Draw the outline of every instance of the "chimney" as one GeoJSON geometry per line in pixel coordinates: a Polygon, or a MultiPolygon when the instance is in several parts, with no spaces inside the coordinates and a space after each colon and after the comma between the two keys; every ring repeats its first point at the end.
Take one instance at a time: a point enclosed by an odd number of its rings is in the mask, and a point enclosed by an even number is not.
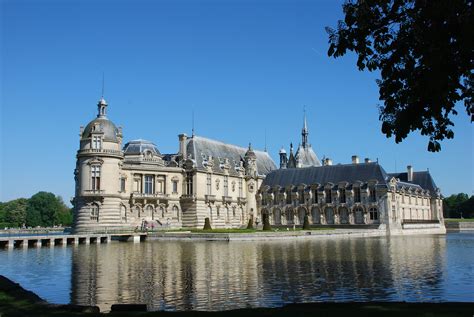
{"type": "Polygon", "coordinates": [[[178,134],[179,140],[179,153],[185,161],[186,158],[187,159],[186,143],[187,139],[187,135],[185,134],[180,134],[179,136],[178,134]]]}
{"type": "Polygon", "coordinates": [[[370,158],[365,158],[365,163],[371,163],[371,162],[370,158]]]}
{"type": "Polygon", "coordinates": [[[328,158],[327,157],[324,161],[324,165],[327,166],[333,165],[332,159],[328,158]]]}
{"type": "Polygon", "coordinates": [[[413,180],[413,167],[410,165],[408,165],[407,168],[407,180],[408,182],[412,182],[413,180]]]}
{"type": "Polygon", "coordinates": [[[352,164],[359,164],[359,157],[357,155],[353,155],[352,158],[352,164]]]}

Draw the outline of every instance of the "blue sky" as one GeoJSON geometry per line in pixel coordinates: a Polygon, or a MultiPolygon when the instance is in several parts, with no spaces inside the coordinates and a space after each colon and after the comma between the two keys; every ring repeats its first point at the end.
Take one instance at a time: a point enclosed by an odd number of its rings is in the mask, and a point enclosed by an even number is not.
{"type": "Polygon", "coordinates": [[[162,153],[175,153],[178,148],[178,133],[191,133],[192,113],[194,109],[196,134],[243,146],[251,142],[255,148],[264,149],[266,131],[267,149],[277,163],[280,146],[288,148],[290,141],[299,144],[304,104],[307,110],[310,142],[318,155],[332,158],[335,163],[349,163],[352,154],[377,159],[388,172],[404,170],[411,163],[416,171],[429,169],[445,195],[460,192],[473,193],[473,130],[465,111],[459,106],[460,115],[454,118],[455,139],[442,142],[442,153],[427,153],[427,138],[413,134],[400,145],[381,134],[377,107],[378,103],[377,73],[359,72],[355,65],[355,55],[347,55],[338,59],[327,58],[327,35],[323,27],[336,25],[338,19],[342,18],[341,1],[216,1],[42,1],[2,0],[1,5],[1,56],[0,201],[29,196],[41,190],[50,191],[62,196],[67,202],[73,195],[75,156],[79,143],[79,127],[86,124],[96,116],[96,105],[101,93],[102,73],[105,73],[105,97],[109,104],[108,117],[123,128],[125,141],[140,138],[151,140],[157,144],[162,153]]]}

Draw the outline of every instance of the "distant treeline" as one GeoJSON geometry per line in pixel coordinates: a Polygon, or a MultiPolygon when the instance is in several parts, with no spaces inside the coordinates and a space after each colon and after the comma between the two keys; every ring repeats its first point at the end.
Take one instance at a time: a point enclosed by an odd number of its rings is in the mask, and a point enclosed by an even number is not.
{"type": "Polygon", "coordinates": [[[465,193],[460,193],[458,194],[454,194],[448,197],[444,198],[443,202],[444,216],[447,218],[474,218],[474,195],[470,197],[465,193]]]}
{"type": "Polygon", "coordinates": [[[46,227],[51,227],[60,225],[65,226],[71,226],[73,218],[72,208],[67,207],[61,197],[48,192],[38,192],[29,199],[21,198],[5,202],[0,202],[0,229],[6,228],[37,227],[37,226],[46,227]]]}

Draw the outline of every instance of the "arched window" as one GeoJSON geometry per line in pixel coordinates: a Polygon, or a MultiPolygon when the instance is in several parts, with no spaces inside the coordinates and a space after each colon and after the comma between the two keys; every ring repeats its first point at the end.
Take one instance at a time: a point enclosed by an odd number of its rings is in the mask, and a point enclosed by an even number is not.
{"type": "Polygon", "coordinates": [[[234,205],[232,208],[233,218],[237,217],[236,216],[236,208],[234,205]]]}
{"type": "Polygon", "coordinates": [[[378,221],[379,219],[378,211],[377,208],[373,207],[369,209],[369,216],[371,221],[374,222],[378,221]]]}
{"type": "Polygon", "coordinates": [[[96,221],[99,222],[99,206],[96,204],[92,204],[90,208],[90,218],[92,221],[96,221]]]}
{"type": "Polygon", "coordinates": [[[141,211],[139,206],[135,206],[133,209],[133,212],[134,216],[138,217],[138,219],[141,215],[141,211]]]}
{"type": "Polygon", "coordinates": [[[286,214],[287,224],[293,224],[294,222],[294,212],[292,208],[288,208],[286,214]]]}
{"type": "Polygon", "coordinates": [[[149,205],[148,205],[145,210],[146,211],[144,216],[147,217],[153,217],[153,214],[154,210],[153,206],[149,205]]]}
{"type": "Polygon", "coordinates": [[[121,220],[126,223],[127,221],[127,215],[126,206],[123,205],[123,203],[120,207],[121,220]]]}
{"type": "Polygon", "coordinates": [[[320,211],[318,207],[313,207],[311,212],[312,214],[312,223],[315,224],[320,224],[320,211]]]}
{"type": "Polygon", "coordinates": [[[162,206],[160,206],[159,209],[161,217],[161,218],[165,218],[165,208],[162,206]]]}
{"type": "Polygon", "coordinates": [[[364,220],[363,209],[360,207],[355,207],[353,211],[354,212],[355,222],[357,224],[364,224],[364,220]]]}
{"type": "Polygon", "coordinates": [[[298,216],[299,224],[302,225],[303,225],[304,221],[304,218],[306,214],[306,210],[303,208],[299,208],[298,212],[298,216]]]}
{"type": "Polygon", "coordinates": [[[175,204],[172,209],[172,217],[177,218],[179,217],[179,209],[175,204]]]}
{"type": "Polygon", "coordinates": [[[331,207],[329,207],[325,209],[326,224],[334,224],[334,209],[331,207]]]}
{"type": "Polygon", "coordinates": [[[340,224],[348,224],[349,222],[349,216],[348,209],[345,207],[343,207],[339,209],[340,220],[340,224]]]}
{"type": "Polygon", "coordinates": [[[281,223],[281,210],[279,208],[275,208],[277,209],[274,209],[273,213],[274,223],[276,225],[280,225],[281,223]]]}

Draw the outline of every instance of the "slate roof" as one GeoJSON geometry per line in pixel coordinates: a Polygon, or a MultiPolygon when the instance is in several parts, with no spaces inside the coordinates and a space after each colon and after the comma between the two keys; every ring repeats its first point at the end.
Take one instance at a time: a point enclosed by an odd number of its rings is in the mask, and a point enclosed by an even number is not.
{"type": "MultiPolygon", "coordinates": [[[[207,170],[205,165],[210,156],[212,156],[213,168],[212,166],[213,172],[219,173],[223,173],[222,165],[224,164],[224,160],[227,159],[230,166],[229,173],[231,175],[238,175],[238,170],[240,167],[240,162],[244,160],[244,156],[248,149],[246,148],[237,146],[206,138],[198,136],[193,136],[187,140],[187,152],[195,162],[197,170],[207,170]]],[[[257,171],[259,175],[265,175],[274,170],[276,170],[276,165],[267,152],[253,150],[257,158],[257,171]]]]}
{"type": "Polygon", "coordinates": [[[421,188],[429,190],[432,193],[436,192],[438,188],[435,183],[429,172],[430,171],[422,171],[418,172],[413,172],[413,180],[412,182],[408,182],[408,177],[407,172],[401,173],[391,173],[387,174],[391,177],[394,177],[400,179],[400,181],[404,182],[408,184],[415,184],[420,186],[421,188]]]}
{"type": "Polygon", "coordinates": [[[125,144],[124,149],[123,147],[124,152],[126,155],[131,154],[141,154],[148,150],[149,151],[156,155],[160,155],[161,157],[161,154],[155,144],[151,142],[146,140],[139,139],[137,140],[133,140],[125,144]]]}
{"type": "Polygon", "coordinates": [[[371,163],[349,164],[301,168],[281,169],[272,172],[268,174],[263,182],[263,186],[267,185],[271,187],[278,185],[284,187],[288,185],[295,185],[304,184],[309,185],[317,183],[322,184],[331,183],[336,184],[343,181],[347,181],[349,183],[353,183],[356,181],[366,182],[370,180],[377,180],[379,184],[386,185],[389,179],[388,175],[382,167],[378,163],[375,162],[371,163]]]}
{"type": "Polygon", "coordinates": [[[296,153],[296,157],[297,161],[299,159],[302,165],[302,167],[317,166],[321,166],[321,163],[316,154],[310,145],[304,147],[300,145],[296,153]]]}
{"type": "Polygon", "coordinates": [[[119,132],[118,128],[116,127],[114,123],[105,117],[98,117],[88,123],[84,130],[82,134],[82,138],[89,138],[92,132],[95,125],[97,125],[97,132],[103,133],[103,141],[118,142],[118,138],[119,132]]]}

